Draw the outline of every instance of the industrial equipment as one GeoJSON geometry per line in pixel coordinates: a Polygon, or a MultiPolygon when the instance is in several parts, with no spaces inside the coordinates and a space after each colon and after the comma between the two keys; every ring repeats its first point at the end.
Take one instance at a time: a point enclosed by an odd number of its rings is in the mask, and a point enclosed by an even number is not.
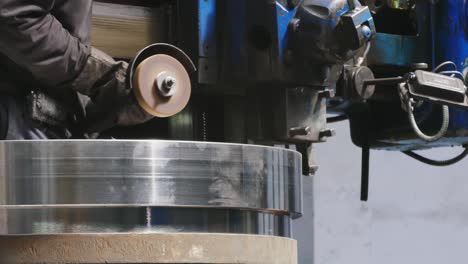
{"type": "MultiPolygon", "coordinates": [[[[0,263],[297,263],[296,246],[291,237],[291,219],[301,217],[302,209],[302,177],[316,174],[318,167],[313,158],[313,145],[324,142],[335,133],[326,124],[349,119],[353,143],[362,148],[362,200],[368,200],[369,162],[370,149],[400,151],[420,161],[439,166],[451,165],[468,155],[468,150],[451,160],[435,161],[413,152],[433,147],[468,146],[468,103],[466,82],[468,49],[466,25],[468,7],[464,1],[391,0],[275,0],[162,0],[158,1],[136,1],[131,7],[102,2],[95,5],[95,28],[98,33],[106,19],[126,21],[148,30],[127,34],[140,34],[129,42],[141,51],[115,46],[128,41],[128,35],[122,34],[123,42],[107,42],[97,33],[94,43],[115,56],[131,60],[127,80],[141,106],[157,118],[147,124],[126,128],[115,128],[102,133],[102,139],[91,141],[0,141],[0,263]]],[[[119,35],[119,28],[111,33],[119,35]]]]}
{"type": "Polygon", "coordinates": [[[300,216],[302,210],[300,156],[297,152],[285,149],[248,145],[194,142],[150,141],[23,141],[1,143],[2,155],[2,169],[0,234],[8,236],[0,238],[0,254],[2,263],[236,263],[289,263],[296,260],[295,243],[291,238],[291,219],[300,216]],[[61,241],[56,253],[38,250],[56,244],[61,241]],[[267,248],[277,253],[256,255],[267,248]],[[118,255],[109,256],[109,252],[121,251],[118,255]],[[217,252],[219,247],[226,247],[225,251],[217,252]],[[141,245],[147,240],[151,247],[141,245]],[[251,246],[246,249],[242,244],[251,246]]]}

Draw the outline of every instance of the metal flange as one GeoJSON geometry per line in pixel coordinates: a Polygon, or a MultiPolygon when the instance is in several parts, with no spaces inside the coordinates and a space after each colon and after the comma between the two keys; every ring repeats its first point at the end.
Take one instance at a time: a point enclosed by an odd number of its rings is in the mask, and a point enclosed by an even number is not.
{"type": "Polygon", "coordinates": [[[198,208],[243,210],[296,217],[300,215],[302,210],[301,191],[301,155],[297,152],[285,149],[248,145],[188,142],[160,141],[126,141],[111,140],[107,141],[0,141],[0,172],[0,216],[10,211],[10,215],[19,210],[37,210],[55,209],[92,208],[162,208],[198,208]]]}

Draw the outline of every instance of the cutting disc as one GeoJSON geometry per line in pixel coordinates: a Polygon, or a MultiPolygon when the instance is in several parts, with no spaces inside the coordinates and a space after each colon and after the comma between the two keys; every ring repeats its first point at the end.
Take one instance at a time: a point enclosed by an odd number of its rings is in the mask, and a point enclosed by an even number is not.
{"type": "Polygon", "coordinates": [[[138,65],[133,77],[133,86],[136,97],[141,107],[150,114],[157,117],[169,117],[178,113],[184,109],[188,103],[191,95],[191,83],[189,75],[184,66],[176,59],[168,55],[163,54],[159,54],[148,57],[138,65]],[[160,91],[157,79],[160,75],[170,76],[175,79],[177,83],[170,96],[164,96],[160,91]]]}

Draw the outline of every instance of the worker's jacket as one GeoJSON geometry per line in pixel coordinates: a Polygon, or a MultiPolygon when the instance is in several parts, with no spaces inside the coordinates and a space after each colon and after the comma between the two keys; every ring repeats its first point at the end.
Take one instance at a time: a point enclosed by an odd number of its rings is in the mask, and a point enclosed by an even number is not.
{"type": "MultiPolygon", "coordinates": [[[[61,95],[60,88],[54,91],[54,87],[58,87],[78,76],[90,54],[90,37],[92,0],[0,0],[0,95],[16,95],[23,96],[32,90],[49,89],[59,97],[70,98],[70,95],[61,95]]],[[[67,93],[74,92],[68,90],[62,92],[67,93]]]]}
{"type": "Polygon", "coordinates": [[[11,82],[16,89],[20,84],[35,85],[41,85],[52,87],[71,80],[76,77],[84,65],[90,53],[90,20],[92,4],[92,0],[0,0],[0,52],[1,56],[0,63],[0,74],[2,82],[11,82]]]}

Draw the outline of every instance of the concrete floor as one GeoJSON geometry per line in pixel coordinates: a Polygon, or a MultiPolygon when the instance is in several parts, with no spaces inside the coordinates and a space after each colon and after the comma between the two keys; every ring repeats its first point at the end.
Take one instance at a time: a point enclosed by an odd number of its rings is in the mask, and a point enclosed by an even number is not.
{"type": "MultiPolygon", "coordinates": [[[[338,135],[327,143],[318,145],[316,152],[320,168],[317,175],[311,178],[305,179],[305,216],[294,223],[294,233],[300,244],[300,264],[375,264],[415,264],[466,263],[468,256],[466,248],[468,244],[468,159],[448,168],[437,168],[422,164],[396,152],[375,151],[371,152],[371,168],[370,201],[366,203],[359,202],[360,180],[360,150],[351,143],[348,124],[345,122],[335,125],[338,135]]],[[[428,151],[423,153],[435,158],[449,158],[461,151],[457,148],[449,148],[428,151]]]]}

